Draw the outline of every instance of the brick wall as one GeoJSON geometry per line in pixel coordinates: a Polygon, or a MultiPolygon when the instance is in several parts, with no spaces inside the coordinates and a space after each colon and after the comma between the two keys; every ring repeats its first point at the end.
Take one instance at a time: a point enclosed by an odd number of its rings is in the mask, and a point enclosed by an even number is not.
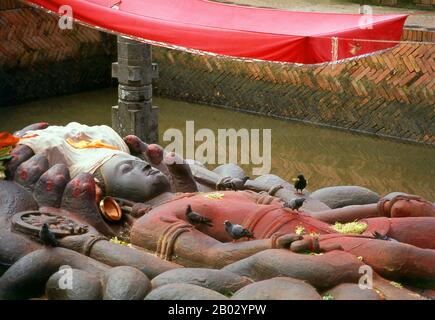
{"type": "Polygon", "coordinates": [[[109,86],[112,81],[110,63],[116,59],[116,50],[114,37],[74,24],[73,30],[60,30],[57,18],[42,11],[28,6],[15,0],[0,0],[0,106],[14,104],[38,98],[109,86]]]}
{"type": "MultiPolygon", "coordinates": [[[[363,3],[366,4],[378,5],[387,6],[394,6],[392,7],[401,6],[405,6],[410,4],[414,4],[415,6],[427,9],[434,9],[435,7],[435,0],[364,0],[363,3]]],[[[354,0],[354,3],[358,1],[354,0]]]]}
{"type": "Polygon", "coordinates": [[[398,0],[365,0],[367,1],[363,1],[363,3],[368,4],[380,5],[387,6],[397,6],[398,4],[398,0]]]}
{"type": "MultiPolygon", "coordinates": [[[[335,65],[305,66],[263,62],[245,62],[219,57],[197,55],[160,48],[154,48],[154,59],[159,65],[160,77],[155,86],[155,94],[189,101],[226,107],[234,109],[365,133],[434,145],[435,95],[435,52],[433,43],[405,43],[385,52],[340,63],[335,65]]],[[[432,38],[434,35],[426,35],[417,31],[410,31],[404,36],[411,37],[432,38]]]]}
{"type": "Polygon", "coordinates": [[[413,0],[413,3],[418,6],[423,8],[434,9],[435,9],[435,0],[413,0]]]}
{"type": "Polygon", "coordinates": [[[402,36],[402,40],[405,41],[430,42],[435,42],[435,32],[431,32],[426,30],[416,29],[404,29],[404,31],[402,36]]]}

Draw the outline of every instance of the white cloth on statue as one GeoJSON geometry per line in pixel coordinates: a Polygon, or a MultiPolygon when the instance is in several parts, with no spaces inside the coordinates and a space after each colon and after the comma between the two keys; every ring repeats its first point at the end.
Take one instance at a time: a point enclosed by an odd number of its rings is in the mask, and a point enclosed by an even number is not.
{"type": "Polygon", "coordinates": [[[128,147],[121,137],[110,127],[105,125],[95,126],[89,126],[80,124],[76,122],[72,122],[65,126],[51,126],[42,130],[29,131],[25,136],[27,138],[20,140],[20,144],[27,145],[33,150],[35,154],[43,154],[47,157],[50,166],[61,163],[66,165],[70,172],[71,178],[83,172],[87,172],[92,174],[109,159],[118,154],[130,154],[128,147]],[[86,141],[95,141],[99,140],[105,144],[118,148],[120,150],[116,150],[105,148],[78,148],[68,143],[67,138],[75,142],[86,141]]]}

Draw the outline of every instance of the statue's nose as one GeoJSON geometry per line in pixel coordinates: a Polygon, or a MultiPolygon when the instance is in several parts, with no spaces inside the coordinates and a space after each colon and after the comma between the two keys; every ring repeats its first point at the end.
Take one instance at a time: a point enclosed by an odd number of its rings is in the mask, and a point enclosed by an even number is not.
{"type": "Polygon", "coordinates": [[[148,164],[144,166],[142,170],[144,172],[148,171],[152,169],[151,165],[148,164]]]}

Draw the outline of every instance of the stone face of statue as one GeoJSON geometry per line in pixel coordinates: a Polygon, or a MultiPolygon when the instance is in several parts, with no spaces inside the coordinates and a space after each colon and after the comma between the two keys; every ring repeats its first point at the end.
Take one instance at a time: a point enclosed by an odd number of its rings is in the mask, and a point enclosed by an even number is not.
{"type": "Polygon", "coordinates": [[[168,178],[160,171],[152,167],[146,162],[137,158],[126,154],[127,155],[117,155],[105,163],[100,169],[104,179],[105,188],[106,194],[116,197],[123,198],[138,202],[143,202],[151,199],[163,193],[170,191],[170,184],[168,178]]]}

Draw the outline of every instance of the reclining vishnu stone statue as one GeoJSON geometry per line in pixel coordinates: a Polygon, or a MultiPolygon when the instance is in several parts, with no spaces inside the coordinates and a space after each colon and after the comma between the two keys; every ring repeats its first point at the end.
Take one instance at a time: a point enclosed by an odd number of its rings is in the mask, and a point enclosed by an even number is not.
{"type": "MultiPolygon", "coordinates": [[[[304,280],[321,292],[346,283],[358,283],[360,267],[365,264],[373,268],[377,298],[415,298],[420,296],[405,288],[399,289],[384,279],[397,280],[424,289],[435,289],[435,209],[432,203],[416,196],[400,194],[385,197],[378,202],[333,209],[306,194],[307,200],[299,211],[288,209],[287,203],[298,196],[292,186],[278,177],[270,175],[251,180],[244,176],[243,170],[234,165],[226,165],[212,172],[200,164],[166,152],[159,146],[146,144],[133,135],[122,139],[108,126],[88,126],[72,123],[63,127],[36,124],[14,134],[21,139],[12,152],[13,158],[6,166],[7,181],[0,182],[0,193],[4,199],[0,204],[0,260],[6,273],[0,278],[0,298],[28,298],[37,296],[44,288],[48,293],[61,265],[71,265],[107,282],[108,277],[99,274],[122,272],[139,277],[130,269],[139,270],[148,278],[159,278],[159,274],[178,271],[181,267],[216,269],[246,277],[252,281],[262,281],[280,276],[304,280]],[[48,219],[63,217],[72,224],[85,226],[66,235],[58,231],[60,248],[46,248],[31,235],[25,222],[48,219]],[[123,209],[123,219],[110,222],[102,216],[97,205],[105,197],[114,197],[123,209]],[[234,240],[225,229],[225,220],[239,224],[251,232],[254,238],[234,240]],[[190,209],[211,223],[197,223],[189,219],[186,213],[190,209]],[[107,241],[114,235],[130,242],[132,247],[126,247],[107,241]],[[358,230],[342,231],[335,223],[350,223],[358,226],[358,230]],[[23,270],[46,270],[43,274],[33,273],[23,276],[23,270]],[[127,270],[110,271],[124,266],[127,270]]],[[[109,286],[105,285],[93,298],[132,298],[127,295],[103,292],[109,286]]],[[[131,280],[131,285],[143,282],[141,299],[151,290],[145,281],[131,280]]]]}

